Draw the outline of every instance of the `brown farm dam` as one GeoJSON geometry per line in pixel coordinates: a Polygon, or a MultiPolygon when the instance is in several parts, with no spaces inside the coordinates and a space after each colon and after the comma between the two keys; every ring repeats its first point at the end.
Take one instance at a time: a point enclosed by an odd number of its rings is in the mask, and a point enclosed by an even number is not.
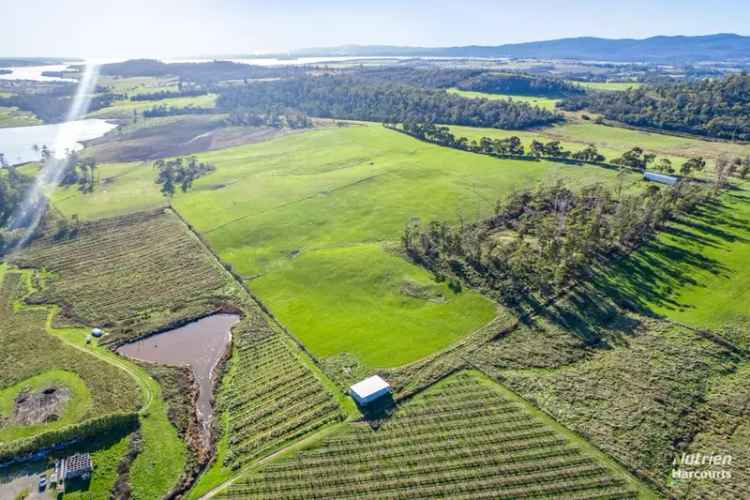
{"type": "Polygon", "coordinates": [[[206,430],[213,417],[211,398],[214,383],[213,370],[226,351],[231,338],[231,327],[240,320],[240,316],[231,314],[216,314],[198,320],[181,327],[161,333],[124,345],[117,350],[120,354],[136,360],[169,365],[190,366],[199,388],[197,407],[198,418],[206,430]]]}

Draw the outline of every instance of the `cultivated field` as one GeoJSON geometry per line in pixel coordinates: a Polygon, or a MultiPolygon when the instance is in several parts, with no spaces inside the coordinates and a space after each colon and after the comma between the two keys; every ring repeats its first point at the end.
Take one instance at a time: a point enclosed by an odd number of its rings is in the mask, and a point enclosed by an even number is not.
{"type": "Polygon", "coordinates": [[[212,467],[204,473],[194,489],[192,499],[227,480],[241,468],[305,437],[345,418],[344,410],[353,411],[352,403],[343,401],[343,395],[329,382],[324,382],[324,377],[286,335],[274,331],[259,311],[248,310],[246,318],[233,329],[234,349],[228,373],[224,378],[217,400],[220,411],[221,433],[216,460],[212,467]]]}
{"type": "Polygon", "coordinates": [[[54,274],[45,288],[27,299],[36,303],[54,303],[62,306],[62,313],[56,318],[57,324],[67,321],[77,324],[102,327],[109,333],[103,340],[109,344],[118,344],[179,322],[205,315],[235,301],[237,288],[226,276],[210,254],[204,251],[198,241],[174,215],[159,210],[113,219],[106,219],[81,225],[78,235],[67,241],[56,242],[52,233],[13,257],[14,264],[25,267],[43,268],[54,274]]]}
{"type": "Polygon", "coordinates": [[[5,273],[0,292],[0,390],[0,450],[16,441],[113,413],[135,411],[140,407],[141,399],[135,383],[118,369],[69,346],[46,331],[48,310],[40,308],[16,308],[15,304],[27,293],[30,275],[11,270],[5,273]],[[60,394],[69,394],[51,412],[43,413],[29,414],[14,412],[19,394],[26,392],[30,396],[52,387],[60,394]]]}
{"type": "Polygon", "coordinates": [[[229,416],[229,454],[224,459],[224,465],[233,468],[237,468],[279,446],[299,438],[319,428],[342,419],[343,415],[335,398],[303,362],[285,337],[257,324],[265,320],[257,316],[252,322],[239,325],[235,330],[236,355],[232,362],[234,366],[233,376],[225,381],[227,387],[222,393],[222,406],[229,416]]]}
{"type": "Polygon", "coordinates": [[[564,495],[577,498],[629,498],[638,495],[628,477],[587,446],[580,446],[549,424],[547,420],[530,414],[524,404],[479,374],[462,373],[442,382],[400,407],[393,416],[376,431],[361,423],[350,424],[342,431],[301,452],[267,466],[239,480],[219,496],[223,498],[417,498],[449,496],[453,498],[532,498],[564,495]]]}
{"type": "MultiPolygon", "coordinates": [[[[683,328],[658,320],[626,316],[619,320],[624,327],[617,345],[614,338],[608,342],[609,349],[596,349],[590,358],[560,368],[547,370],[500,370],[499,375],[511,389],[538,406],[562,424],[588,438],[595,445],[661,487],[666,493],[672,486],[667,478],[671,472],[673,458],[682,453],[694,433],[703,429],[702,406],[709,391],[709,383],[736,369],[739,358],[726,349],[683,328]]],[[[748,441],[741,436],[731,439],[716,436],[714,445],[729,446],[735,439],[748,441]]]]}

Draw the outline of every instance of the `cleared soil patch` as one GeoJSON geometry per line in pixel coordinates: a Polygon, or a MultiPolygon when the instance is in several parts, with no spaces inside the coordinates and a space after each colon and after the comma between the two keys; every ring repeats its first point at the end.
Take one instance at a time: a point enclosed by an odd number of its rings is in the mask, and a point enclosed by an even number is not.
{"type": "Polygon", "coordinates": [[[12,418],[15,423],[25,425],[51,422],[59,419],[61,411],[67,402],[71,397],[72,393],[68,388],[51,386],[39,391],[22,391],[17,397],[14,403],[13,413],[12,418]]]}
{"type": "Polygon", "coordinates": [[[279,129],[268,127],[225,127],[223,115],[210,115],[208,116],[183,116],[160,119],[150,119],[138,125],[121,129],[88,143],[91,148],[91,154],[100,162],[139,161],[151,160],[173,156],[184,155],[254,143],[289,133],[289,129],[279,129]]]}
{"type": "Polygon", "coordinates": [[[214,369],[226,351],[231,339],[231,327],[240,320],[239,316],[228,314],[216,314],[196,321],[182,327],[164,332],[120,347],[117,353],[137,360],[155,363],[180,366],[189,365],[193,372],[195,380],[199,387],[199,396],[197,402],[198,417],[203,425],[204,431],[208,430],[213,417],[212,394],[215,382],[214,369]]]}

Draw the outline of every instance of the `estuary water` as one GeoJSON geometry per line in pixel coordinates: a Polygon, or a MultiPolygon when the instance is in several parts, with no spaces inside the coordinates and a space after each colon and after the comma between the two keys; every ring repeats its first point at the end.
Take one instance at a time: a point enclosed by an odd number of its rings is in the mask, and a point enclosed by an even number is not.
{"type": "Polygon", "coordinates": [[[72,150],[80,150],[83,146],[80,142],[98,138],[116,127],[116,125],[100,119],[87,119],[55,124],[4,128],[0,128],[0,153],[4,153],[7,163],[14,164],[40,160],[41,156],[39,152],[34,150],[35,145],[39,147],[45,145],[49,148],[55,150],[56,156],[63,156],[66,149],[72,150]]]}

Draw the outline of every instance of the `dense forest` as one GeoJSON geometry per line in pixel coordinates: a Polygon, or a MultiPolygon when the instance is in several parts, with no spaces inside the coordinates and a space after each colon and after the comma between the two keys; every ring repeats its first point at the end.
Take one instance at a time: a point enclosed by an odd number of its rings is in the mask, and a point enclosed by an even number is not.
{"type": "Polygon", "coordinates": [[[670,130],[733,140],[750,141],[750,75],[742,73],[729,76],[723,79],[710,79],[677,83],[663,84],[620,92],[595,92],[579,97],[570,98],[561,103],[561,108],[572,111],[587,109],[599,113],[610,119],[636,126],[670,130]]]}
{"type": "Polygon", "coordinates": [[[443,91],[421,89],[395,82],[366,80],[358,77],[325,75],[318,77],[312,77],[253,83],[221,90],[216,106],[221,110],[230,111],[242,108],[263,112],[281,107],[295,109],[311,116],[333,118],[388,122],[416,121],[499,128],[525,128],[550,124],[562,120],[560,115],[523,103],[500,100],[494,101],[463,98],[443,91]]]}
{"type": "Polygon", "coordinates": [[[553,78],[520,74],[490,73],[483,73],[476,76],[460,82],[456,86],[462,90],[504,94],[555,97],[561,97],[585,94],[585,88],[557,79],[553,78]]]}
{"type": "Polygon", "coordinates": [[[444,222],[434,222],[424,225],[414,221],[405,228],[402,238],[403,249],[411,259],[429,269],[440,279],[448,279],[452,288],[459,288],[465,283],[513,307],[530,294],[541,298],[552,297],[578,280],[585,278],[595,263],[634,248],[651,238],[668,221],[679,214],[690,210],[711,195],[708,187],[692,183],[680,183],[670,189],[654,186],[636,194],[624,194],[620,188],[609,189],[601,185],[588,186],[577,192],[559,182],[533,191],[518,192],[497,204],[494,216],[476,223],[452,226],[444,222]]]}
{"type": "Polygon", "coordinates": [[[518,73],[503,73],[472,69],[446,69],[442,68],[424,69],[403,66],[366,69],[360,70],[354,74],[363,78],[397,82],[421,88],[446,89],[452,87],[456,87],[462,90],[515,95],[527,95],[553,97],[564,97],[584,94],[586,90],[581,87],[556,78],[518,73]]]}

